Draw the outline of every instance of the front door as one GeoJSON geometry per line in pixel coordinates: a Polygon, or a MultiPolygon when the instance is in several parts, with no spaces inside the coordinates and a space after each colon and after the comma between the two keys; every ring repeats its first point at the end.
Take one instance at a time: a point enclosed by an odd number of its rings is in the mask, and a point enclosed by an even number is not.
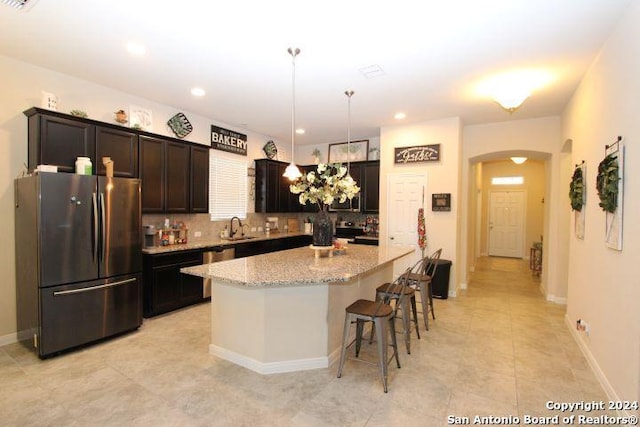
{"type": "Polygon", "coordinates": [[[489,256],[495,256],[523,258],[524,213],[524,191],[490,191],[489,210],[489,256]]]}
{"type": "Polygon", "coordinates": [[[419,208],[424,207],[424,196],[426,189],[426,174],[393,174],[389,176],[387,201],[388,223],[388,231],[387,236],[389,245],[404,246],[412,246],[417,249],[412,256],[403,257],[400,261],[394,264],[394,274],[397,276],[419,259],[421,253],[418,245],[417,224],[419,208]]]}

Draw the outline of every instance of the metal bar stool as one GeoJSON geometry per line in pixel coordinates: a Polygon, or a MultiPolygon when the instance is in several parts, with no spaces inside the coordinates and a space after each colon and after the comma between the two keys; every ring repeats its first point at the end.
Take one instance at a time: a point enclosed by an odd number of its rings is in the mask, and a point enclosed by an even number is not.
{"type": "MultiPolygon", "coordinates": [[[[405,286],[409,283],[409,277],[418,277],[424,270],[425,259],[421,259],[408,270],[397,280],[406,282],[394,284],[387,283],[380,286],[376,289],[376,300],[381,300],[389,305],[393,300],[395,308],[399,308],[402,314],[401,318],[403,327],[403,335],[408,355],[410,352],[410,324],[411,322],[410,315],[412,315],[416,333],[418,340],[420,336],[418,325],[415,289],[409,286],[405,286]]],[[[372,329],[370,339],[370,343],[373,339],[373,335],[374,331],[372,329]]]]}
{"type": "Polygon", "coordinates": [[[432,279],[435,275],[436,270],[438,265],[438,261],[442,252],[442,248],[437,250],[429,256],[424,258],[423,270],[409,274],[407,278],[408,282],[408,287],[419,291],[423,318],[426,330],[429,330],[428,321],[429,323],[428,316],[430,311],[433,320],[435,320],[435,315],[433,302],[432,283],[432,279]]]}
{"type": "MultiPolygon", "coordinates": [[[[375,301],[360,299],[346,308],[341,354],[337,377],[341,378],[348,348],[355,344],[355,360],[376,365],[379,367],[385,394],[387,392],[388,365],[395,357],[397,368],[401,367],[398,355],[394,319],[397,309],[381,300],[375,301]],[[378,360],[375,364],[359,358],[363,332],[365,322],[372,322],[372,327],[375,331],[378,338],[377,342],[378,360]],[[349,343],[350,329],[353,323],[356,323],[356,338],[349,343]],[[389,358],[387,348],[390,344],[394,353],[389,358]],[[386,342],[389,333],[391,337],[391,343],[386,342]]],[[[407,283],[404,275],[388,285],[389,287],[397,285],[403,287],[402,283],[407,283]],[[404,280],[400,281],[403,276],[404,280]]],[[[407,270],[405,276],[411,271],[407,270]]]]}

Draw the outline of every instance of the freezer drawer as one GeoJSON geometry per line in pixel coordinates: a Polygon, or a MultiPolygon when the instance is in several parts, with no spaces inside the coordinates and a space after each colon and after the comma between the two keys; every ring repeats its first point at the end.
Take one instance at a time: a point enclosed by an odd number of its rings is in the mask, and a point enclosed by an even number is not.
{"type": "Polygon", "coordinates": [[[38,345],[38,353],[40,357],[46,357],[65,350],[107,337],[138,328],[142,323],[142,279],[141,274],[118,276],[109,279],[40,289],[40,323],[38,345]]]}

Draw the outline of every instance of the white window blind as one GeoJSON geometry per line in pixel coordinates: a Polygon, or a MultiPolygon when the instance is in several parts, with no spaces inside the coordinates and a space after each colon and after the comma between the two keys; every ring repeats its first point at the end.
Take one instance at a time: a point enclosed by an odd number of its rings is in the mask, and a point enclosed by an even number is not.
{"type": "Polygon", "coordinates": [[[235,216],[245,220],[247,213],[247,165],[245,161],[234,160],[222,157],[216,155],[215,150],[210,150],[209,191],[209,211],[212,221],[219,220],[229,219],[235,216]]]}

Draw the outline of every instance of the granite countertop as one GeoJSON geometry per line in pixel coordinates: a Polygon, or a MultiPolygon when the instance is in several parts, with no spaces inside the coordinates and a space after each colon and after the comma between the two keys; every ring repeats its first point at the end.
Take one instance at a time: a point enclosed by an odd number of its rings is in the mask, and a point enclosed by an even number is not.
{"type": "Polygon", "coordinates": [[[212,278],[226,283],[249,287],[263,287],[286,286],[335,282],[344,282],[384,264],[395,260],[414,251],[414,247],[351,245],[346,249],[346,254],[329,257],[314,258],[314,251],[308,247],[286,250],[249,257],[190,267],[181,268],[182,273],[208,278],[212,278]]]}
{"type": "Polygon", "coordinates": [[[196,249],[200,249],[217,246],[223,246],[230,247],[239,244],[267,240],[306,235],[304,232],[279,232],[277,233],[270,233],[269,237],[265,233],[251,235],[253,238],[242,240],[227,240],[218,238],[193,240],[185,244],[178,244],[163,246],[150,247],[141,249],[143,254],[156,254],[196,249]]]}

